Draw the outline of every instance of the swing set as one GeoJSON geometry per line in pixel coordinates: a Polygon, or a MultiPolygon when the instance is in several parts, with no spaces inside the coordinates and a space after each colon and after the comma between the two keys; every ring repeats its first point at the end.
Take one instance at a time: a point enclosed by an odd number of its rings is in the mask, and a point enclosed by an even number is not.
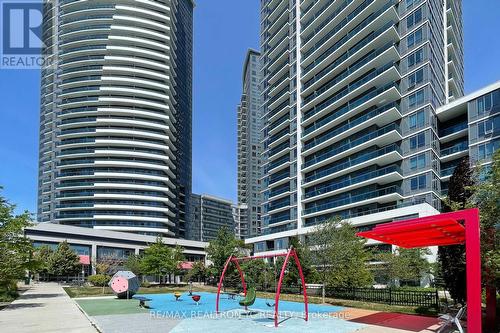
{"type": "MultiPolygon", "coordinates": [[[[276,288],[275,301],[273,305],[266,302],[267,306],[274,307],[274,326],[277,327],[280,323],[290,318],[279,321],[279,304],[281,288],[287,265],[291,257],[293,257],[299,273],[301,281],[304,299],[305,315],[303,319],[308,322],[308,303],[305,280],[300,262],[296,251],[291,246],[286,253],[253,256],[241,257],[236,257],[232,255],[226,260],[218,285],[216,301],[216,313],[219,313],[219,301],[221,289],[228,266],[233,262],[236,267],[240,275],[244,296],[247,304],[252,303],[250,299],[247,300],[247,286],[244,278],[244,274],[239,263],[242,261],[280,257],[285,257],[281,270],[278,282],[276,288]]],[[[253,297],[253,301],[255,301],[255,288],[250,288],[249,293],[253,297]]],[[[247,305],[243,304],[246,310],[247,305]]]]}

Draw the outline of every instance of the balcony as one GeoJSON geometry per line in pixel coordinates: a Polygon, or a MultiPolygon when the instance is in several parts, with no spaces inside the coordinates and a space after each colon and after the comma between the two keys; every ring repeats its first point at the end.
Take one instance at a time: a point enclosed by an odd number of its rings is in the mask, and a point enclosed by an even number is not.
{"type": "Polygon", "coordinates": [[[346,197],[338,199],[334,199],[322,204],[314,204],[304,210],[304,216],[320,213],[337,208],[350,205],[355,204],[372,199],[381,199],[381,197],[392,195],[400,199],[403,197],[401,188],[397,185],[393,185],[387,187],[364,193],[352,196],[348,193],[346,197]]]}
{"type": "Polygon", "coordinates": [[[390,183],[402,179],[402,175],[403,173],[400,167],[396,165],[391,165],[386,167],[364,173],[354,177],[350,177],[350,175],[345,176],[338,180],[333,179],[332,181],[314,186],[305,190],[305,195],[303,195],[303,199],[309,199],[336,191],[341,189],[346,190],[351,190],[354,185],[359,185],[363,183],[366,185],[366,182],[372,180],[372,183],[377,178],[385,176],[380,184],[385,183],[390,183]],[[388,175],[394,173],[395,177],[388,177],[388,175]]]}
{"type": "Polygon", "coordinates": [[[382,141],[397,141],[396,139],[401,139],[400,129],[398,125],[393,123],[384,127],[362,136],[354,140],[342,145],[338,147],[332,146],[328,147],[318,154],[314,154],[306,157],[303,166],[304,169],[331,158],[332,157],[341,157],[340,154],[359,146],[362,146],[363,144],[368,145],[370,140],[378,139],[382,139],[383,136],[392,132],[396,132],[397,133],[396,137],[392,138],[382,141]]]}
{"type": "MultiPolygon", "coordinates": [[[[376,77],[393,67],[397,69],[397,64],[392,61],[377,68],[373,68],[372,71],[346,85],[342,90],[331,97],[327,100],[333,100],[333,102],[345,96],[376,77]]],[[[336,85],[347,77],[346,72],[345,76],[337,76],[323,85],[312,93],[303,98],[302,106],[306,105],[310,102],[330,89],[336,85]]]]}
{"type": "MultiPolygon", "coordinates": [[[[345,96],[335,96],[315,106],[311,109],[305,112],[303,116],[303,126],[306,126],[313,121],[319,118],[324,113],[333,108],[333,113],[337,114],[336,120],[341,121],[342,116],[349,114],[352,116],[356,114],[354,110],[361,105],[370,101],[375,102],[374,99],[379,96],[391,94],[382,99],[387,99],[389,98],[393,100],[400,98],[399,87],[398,83],[390,83],[377,89],[374,87],[352,98],[339,107],[334,108],[336,103],[345,96]]],[[[370,105],[366,105],[368,108],[370,105]]]]}

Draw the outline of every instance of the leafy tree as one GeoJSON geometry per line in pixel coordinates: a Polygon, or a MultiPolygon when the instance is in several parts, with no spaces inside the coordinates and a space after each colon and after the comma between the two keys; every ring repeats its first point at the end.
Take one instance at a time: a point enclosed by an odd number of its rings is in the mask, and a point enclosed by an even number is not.
{"type": "Polygon", "coordinates": [[[500,150],[497,150],[493,156],[491,165],[484,168],[479,168],[476,172],[476,179],[478,180],[472,188],[473,192],[471,199],[471,206],[478,207],[480,214],[481,242],[481,247],[483,275],[483,280],[486,286],[486,301],[491,308],[496,308],[496,291],[500,286],[500,233],[499,235],[500,226],[500,150]]]}
{"type": "Polygon", "coordinates": [[[36,270],[36,272],[42,275],[47,276],[52,274],[50,264],[50,259],[54,252],[52,248],[48,245],[44,245],[35,250],[34,257],[40,264],[39,266],[36,270]]]}
{"type": "Polygon", "coordinates": [[[245,280],[247,284],[254,286],[268,288],[272,285],[274,285],[274,277],[272,271],[272,267],[268,263],[261,259],[254,259],[256,260],[251,260],[241,263],[241,267],[244,273],[245,280]]]}
{"type": "MultiPolygon", "coordinates": [[[[452,245],[450,246],[440,246],[438,249],[438,258],[441,270],[439,275],[443,278],[444,283],[451,296],[456,302],[465,303],[466,282],[465,273],[465,245],[452,245]]],[[[444,212],[449,212],[462,209],[467,208],[469,200],[473,193],[470,187],[474,184],[473,171],[470,167],[470,163],[468,157],[464,157],[460,162],[455,169],[450,179],[449,184],[448,196],[445,201],[444,212]]]]}
{"type": "Polygon", "coordinates": [[[140,255],[132,254],[127,259],[124,264],[125,268],[132,272],[138,276],[142,273],[141,270],[141,257],[140,255]]]}
{"type": "Polygon", "coordinates": [[[94,274],[96,275],[92,275],[87,278],[90,283],[95,286],[103,287],[107,286],[111,278],[110,277],[110,276],[102,274],[94,274]]]}
{"type": "MultiPolygon", "coordinates": [[[[209,242],[209,245],[206,250],[208,258],[213,264],[213,273],[218,281],[223,269],[224,265],[226,261],[230,255],[237,255],[241,253],[240,249],[244,246],[244,242],[236,238],[233,232],[231,232],[228,228],[224,227],[220,228],[215,239],[209,242]]],[[[230,269],[233,270],[233,267],[230,269]]]]}
{"type": "Polygon", "coordinates": [[[81,270],[81,266],[79,257],[70,247],[66,240],[63,242],[58,244],[56,251],[50,256],[49,261],[49,271],[53,274],[57,276],[67,276],[74,275],[78,274],[81,270]]]}
{"type": "Polygon", "coordinates": [[[163,243],[162,238],[158,237],[155,243],[152,244],[145,250],[140,262],[141,271],[146,274],[156,275],[160,277],[164,276],[167,274],[176,274],[179,270],[179,265],[183,259],[183,249],[179,246],[172,248],[163,243]]]}
{"type": "Polygon", "coordinates": [[[418,280],[425,274],[430,273],[431,269],[431,265],[428,261],[425,256],[431,254],[430,250],[427,248],[418,248],[410,249],[399,248],[395,252],[383,253],[378,256],[383,263],[385,272],[389,279],[389,285],[395,285],[397,280],[418,280]]]}
{"type": "Polygon", "coordinates": [[[313,247],[312,251],[314,259],[320,269],[319,274],[321,282],[333,287],[363,287],[372,284],[373,280],[372,272],[368,268],[366,263],[370,258],[370,251],[365,247],[366,239],[356,236],[356,230],[350,223],[343,221],[339,218],[333,218],[319,225],[310,236],[310,243],[313,247]]]}
{"type": "Polygon", "coordinates": [[[203,261],[195,261],[190,271],[187,273],[186,278],[189,281],[198,281],[196,282],[204,281],[207,276],[208,271],[207,270],[203,261]]]}
{"type": "MultiPolygon", "coordinates": [[[[308,246],[303,243],[298,237],[292,237],[290,240],[290,244],[295,250],[299,259],[302,269],[306,283],[311,283],[315,282],[318,278],[318,274],[316,270],[313,266],[313,260],[311,252],[308,246]]],[[[287,273],[284,277],[283,283],[285,286],[296,285],[301,285],[300,278],[298,268],[293,258],[291,258],[287,266],[287,273]]],[[[281,257],[276,260],[276,266],[275,272],[278,279],[281,270],[284,259],[281,257]]]]}
{"type": "Polygon", "coordinates": [[[16,287],[16,281],[23,278],[28,270],[32,270],[37,268],[38,263],[33,257],[34,249],[30,240],[24,236],[24,228],[32,225],[31,216],[27,211],[19,215],[14,215],[15,205],[9,203],[4,197],[0,196],[0,292],[15,293],[16,287]]]}

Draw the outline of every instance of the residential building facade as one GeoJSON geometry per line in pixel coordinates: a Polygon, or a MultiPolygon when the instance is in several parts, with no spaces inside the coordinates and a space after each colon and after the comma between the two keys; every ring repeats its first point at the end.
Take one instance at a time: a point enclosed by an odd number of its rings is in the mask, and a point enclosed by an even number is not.
{"type": "Polygon", "coordinates": [[[439,134],[437,108],[463,96],[463,59],[461,1],[413,0],[315,1],[261,0],[261,33],[264,146],[263,207],[263,236],[248,241],[263,251],[279,247],[289,234],[301,234],[334,216],[369,221],[363,216],[401,209],[406,213],[406,206],[425,205],[420,215],[441,209],[441,190],[440,165],[443,154],[439,134]]]}
{"type": "Polygon", "coordinates": [[[59,1],[45,2],[43,27],[45,42],[44,54],[51,55],[56,59],[54,66],[42,68],[39,158],[38,221],[94,228],[185,238],[185,224],[191,189],[192,46],[193,24],[193,0],[129,1],[59,1]]]}
{"type": "MultiPolygon", "coordinates": [[[[30,239],[35,247],[46,246],[56,249],[57,245],[65,241],[69,244],[70,248],[78,254],[85,266],[85,275],[96,274],[96,265],[99,261],[112,259],[124,263],[130,255],[139,255],[143,253],[145,249],[157,240],[155,236],[145,235],[104,230],[101,230],[49,223],[40,223],[35,226],[25,228],[24,232],[26,237],[30,239]]],[[[169,247],[182,246],[185,260],[189,262],[201,261],[205,262],[206,256],[205,250],[209,243],[199,242],[174,238],[163,237],[161,241],[169,247]]]]}
{"type": "Polygon", "coordinates": [[[233,217],[235,229],[235,236],[240,239],[244,239],[248,236],[249,232],[248,233],[249,225],[249,219],[248,206],[245,204],[236,204],[232,206],[233,212],[233,217]]]}
{"type": "Polygon", "coordinates": [[[225,227],[231,232],[235,232],[235,222],[233,216],[233,204],[231,201],[210,195],[202,194],[201,195],[192,193],[190,202],[191,208],[188,231],[188,236],[190,240],[206,242],[215,239],[219,230],[220,229],[225,227]]]}
{"type": "Polygon", "coordinates": [[[438,108],[437,113],[439,134],[441,146],[441,163],[440,167],[441,191],[443,196],[447,195],[449,180],[455,168],[466,155],[472,167],[480,165],[487,169],[491,163],[493,154],[500,146],[500,81],[456,100],[442,107],[438,108]]]}
{"type": "Polygon", "coordinates": [[[242,88],[243,91],[240,103],[237,108],[238,146],[237,158],[238,170],[237,174],[238,180],[238,204],[247,206],[246,212],[248,213],[248,225],[243,229],[239,229],[240,236],[243,238],[255,236],[261,233],[261,208],[262,148],[262,123],[260,83],[261,79],[260,52],[251,49],[248,50],[243,69],[242,88]]]}

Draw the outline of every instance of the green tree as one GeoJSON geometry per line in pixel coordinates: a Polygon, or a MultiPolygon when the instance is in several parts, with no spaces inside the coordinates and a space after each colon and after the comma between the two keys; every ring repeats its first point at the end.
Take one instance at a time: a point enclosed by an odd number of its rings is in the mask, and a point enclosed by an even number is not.
{"type": "Polygon", "coordinates": [[[52,275],[50,264],[50,259],[54,252],[52,248],[48,245],[44,245],[38,248],[37,248],[34,254],[34,258],[40,263],[39,267],[36,270],[36,272],[42,275],[47,276],[52,275]]]}
{"type": "Polygon", "coordinates": [[[208,274],[207,269],[203,261],[195,261],[191,269],[186,275],[186,279],[189,281],[195,281],[199,282],[204,281],[208,274]]]}
{"type": "MultiPolygon", "coordinates": [[[[497,303],[496,292],[500,286],[500,198],[500,150],[497,150],[492,157],[492,162],[489,166],[476,169],[476,184],[472,187],[473,195],[471,198],[471,206],[479,208],[480,216],[481,245],[483,280],[486,287],[486,301],[489,307],[496,308],[497,303]]],[[[495,318],[490,318],[493,322],[495,318]]]]}
{"type": "Polygon", "coordinates": [[[36,269],[38,263],[33,257],[34,249],[30,240],[24,236],[24,228],[32,225],[31,216],[27,211],[19,215],[14,215],[15,205],[9,203],[4,197],[0,196],[0,293],[15,293],[16,289],[16,281],[23,278],[28,270],[36,269]]]}
{"type": "Polygon", "coordinates": [[[423,275],[431,273],[431,265],[425,256],[432,254],[428,248],[419,248],[409,249],[399,248],[394,252],[378,254],[380,261],[384,262],[383,269],[389,279],[389,285],[396,286],[396,280],[403,281],[412,281],[419,280],[423,275]]]}
{"type": "Polygon", "coordinates": [[[337,217],[329,220],[316,227],[309,239],[312,247],[313,260],[318,265],[320,281],[330,286],[335,287],[364,287],[373,283],[373,277],[372,273],[367,266],[367,262],[371,256],[370,251],[365,247],[366,239],[356,236],[356,229],[349,223],[337,217]]]}
{"type": "Polygon", "coordinates": [[[155,243],[152,244],[145,250],[140,262],[140,269],[145,274],[155,275],[159,277],[161,282],[162,277],[168,274],[175,274],[179,272],[179,266],[184,257],[182,247],[178,246],[174,248],[170,247],[163,243],[162,238],[158,237],[155,243]]]}
{"type": "Polygon", "coordinates": [[[125,268],[132,272],[138,276],[142,273],[141,270],[141,257],[140,255],[132,254],[127,259],[124,264],[125,268]]]}
{"type": "MultiPolygon", "coordinates": [[[[240,240],[235,237],[234,232],[231,232],[228,228],[224,227],[220,228],[215,239],[210,241],[208,246],[206,250],[208,258],[212,263],[213,273],[218,281],[223,269],[224,265],[226,261],[230,255],[238,255],[241,253],[241,249],[244,245],[243,241],[240,240]]],[[[232,266],[229,273],[234,270],[232,266]]]]}
{"type": "Polygon", "coordinates": [[[56,251],[50,256],[49,261],[49,270],[53,275],[58,276],[69,276],[79,274],[81,271],[81,266],[79,257],[76,252],[71,249],[67,241],[65,241],[58,244],[56,251]]]}
{"type": "MultiPolygon", "coordinates": [[[[315,282],[318,278],[318,274],[316,270],[313,265],[313,260],[311,252],[308,246],[301,241],[298,237],[290,237],[290,245],[296,252],[300,262],[306,283],[311,283],[315,282]]],[[[283,284],[286,286],[297,285],[301,284],[298,268],[293,258],[290,258],[287,267],[287,272],[284,277],[283,284]]],[[[279,275],[282,268],[283,261],[283,257],[276,259],[276,268],[275,272],[276,278],[279,278],[279,275]]]]}
{"type": "MultiPolygon", "coordinates": [[[[465,275],[465,245],[452,245],[450,246],[440,246],[438,249],[438,259],[440,263],[440,275],[444,282],[446,288],[455,302],[465,303],[466,280],[465,275]]],[[[470,167],[470,163],[467,156],[459,162],[452,175],[449,182],[448,197],[446,198],[444,208],[445,212],[449,212],[462,209],[467,208],[469,200],[473,193],[471,188],[474,184],[473,170],[470,167]]]]}

